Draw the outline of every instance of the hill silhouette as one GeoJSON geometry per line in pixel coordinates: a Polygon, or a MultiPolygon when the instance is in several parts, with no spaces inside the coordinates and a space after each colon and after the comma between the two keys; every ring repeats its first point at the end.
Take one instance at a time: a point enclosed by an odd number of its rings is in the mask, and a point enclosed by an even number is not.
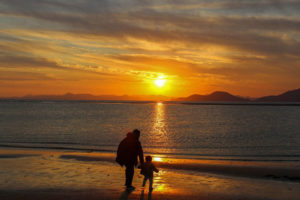
{"type": "Polygon", "coordinates": [[[175,101],[212,101],[229,102],[240,102],[251,101],[248,99],[244,98],[232,95],[232,94],[225,92],[221,91],[217,91],[207,95],[201,95],[197,94],[191,95],[187,97],[172,99],[175,101]]]}
{"type": "Polygon", "coordinates": [[[300,102],[300,87],[299,89],[293,90],[291,90],[276,96],[267,96],[256,99],[255,101],[260,102],[300,102]]]}

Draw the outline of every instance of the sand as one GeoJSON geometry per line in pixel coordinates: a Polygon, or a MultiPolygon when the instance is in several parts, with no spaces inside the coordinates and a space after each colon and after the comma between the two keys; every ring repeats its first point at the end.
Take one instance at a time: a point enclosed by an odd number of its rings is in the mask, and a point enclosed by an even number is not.
{"type": "Polygon", "coordinates": [[[156,199],[161,200],[174,199],[200,199],[204,200],[251,199],[255,200],[264,199],[281,200],[285,199],[294,200],[299,199],[300,193],[300,182],[296,181],[288,181],[231,176],[202,172],[195,170],[184,170],[170,169],[161,167],[159,173],[154,176],[154,189],[152,193],[148,191],[148,185],[144,188],[141,187],[143,177],[139,174],[139,170],[136,168],[133,184],[137,188],[131,192],[126,192],[124,185],[124,168],[113,162],[114,154],[107,153],[83,152],[74,151],[2,148],[0,152],[0,199],[18,199],[22,200],[26,199],[30,200],[41,199],[51,200],[70,199],[118,199],[122,200],[127,199],[156,199]],[[73,159],[78,157],[82,159],[73,159]]]}

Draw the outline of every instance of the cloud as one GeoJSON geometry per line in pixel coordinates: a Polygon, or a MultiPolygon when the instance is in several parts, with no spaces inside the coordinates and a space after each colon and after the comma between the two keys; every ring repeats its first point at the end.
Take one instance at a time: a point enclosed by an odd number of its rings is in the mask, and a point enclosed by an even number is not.
{"type": "Polygon", "coordinates": [[[53,78],[46,75],[42,73],[29,72],[25,71],[13,71],[1,70],[1,67],[0,70],[0,81],[24,81],[41,80],[57,80],[53,78]]]}
{"type": "MultiPolygon", "coordinates": [[[[0,68],[10,69],[15,68],[15,69],[24,71],[26,68],[31,69],[35,69],[40,71],[42,69],[50,69],[55,70],[54,72],[55,76],[59,76],[55,78],[53,77],[50,79],[63,79],[64,77],[69,80],[72,79],[70,76],[74,75],[74,80],[84,79],[88,79],[92,80],[95,79],[100,80],[104,78],[104,77],[108,77],[113,78],[116,74],[103,72],[99,71],[96,71],[89,68],[81,67],[79,68],[75,66],[65,66],[57,63],[53,61],[48,60],[44,58],[31,57],[21,56],[6,56],[8,55],[2,56],[0,54],[0,68]],[[61,77],[60,73],[64,74],[66,74],[61,77]],[[81,74],[78,76],[78,72],[79,73],[81,74]],[[78,77],[80,76],[82,76],[82,78],[78,77]]],[[[50,77],[46,75],[48,73],[44,71],[44,76],[49,78],[50,77]]],[[[27,73],[24,73],[24,79],[28,79],[26,77],[27,73]]],[[[43,74],[42,72],[39,74],[43,74]]]]}
{"type": "MultiPolygon", "coordinates": [[[[133,38],[166,44],[176,42],[184,45],[200,47],[204,45],[217,45],[232,48],[233,50],[268,55],[284,55],[288,54],[293,55],[299,55],[300,45],[299,39],[294,37],[289,32],[300,32],[300,20],[275,17],[260,18],[254,17],[222,17],[192,16],[185,16],[167,13],[163,13],[148,9],[139,11],[133,11],[123,12],[119,11],[117,6],[104,1],[100,3],[92,1],[90,5],[83,6],[81,10],[79,9],[80,3],[77,6],[64,3],[44,1],[39,2],[31,0],[23,7],[15,2],[9,3],[12,10],[6,10],[6,14],[33,18],[63,25],[64,29],[63,32],[77,34],[92,35],[98,37],[107,37],[125,41],[129,38],[133,38]],[[54,9],[46,10],[50,5],[63,9],[58,11],[54,9]],[[108,10],[100,9],[96,13],[94,6],[98,8],[108,7],[108,10]],[[43,5],[38,9],[35,8],[39,5],[43,5]],[[289,35],[283,40],[284,35],[289,35]],[[90,8],[93,14],[89,13],[90,8]],[[79,12],[74,12],[77,8],[79,12]],[[282,31],[286,32],[283,35],[282,31]],[[117,12],[112,11],[117,10],[117,12]]],[[[254,4],[248,1],[240,4],[254,4]]],[[[47,25],[47,27],[40,26],[46,29],[52,28],[47,25]]],[[[258,4],[257,1],[254,5],[258,4]]]]}
{"type": "Polygon", "coordinates": [[[0,66],[3,67],[9,68],[14,67],[39,67],[37,68],[44,67],[60,69],[64,69],[66,68],[62,66],[57,64],[57,63],[50,61],[47,60],[43,58],[36,58],[20,56],[0,56],[0,66]]]}
{"type": "Polygon", "coordinates": [[[300,7],[300,2],[296,0],[262,0],[264,1],[258,0],[246,0],[238,1],[230,0],[226,0],[224,1],[220,1],[220,6],[223,8],[233,10],[251,10],[254,12],[259,12],[271,10],[277,10],[282,11],[286,10],[293,11],[297,11],[300,7]]]}
{"type": "Polygon", "coordinates": [[[262,0],[244,0],[240,1],[230,0],[198,1],[194,0],[178,1],[133,1],[129,0],[111,1],[107,0],[99,1],[95,0],[77,1],[51,0],[12,0],[8,1],[0,0],[0,14],[2,18],[0,36],[0,56],[1,67],[46,68],[58,70],[66,70],[89,71],[109,76],[122,75],[135,75],[131,72],[141,72],[153,74],[160,72],[180,76],[199,77],[199,74],[210,76],[214,75],[229,80],[254,79],[277,78],[281,75],[286,80],[290,77],[294,80],[299,73],[300,51],[300,2],[295,0],[262,0]]]}

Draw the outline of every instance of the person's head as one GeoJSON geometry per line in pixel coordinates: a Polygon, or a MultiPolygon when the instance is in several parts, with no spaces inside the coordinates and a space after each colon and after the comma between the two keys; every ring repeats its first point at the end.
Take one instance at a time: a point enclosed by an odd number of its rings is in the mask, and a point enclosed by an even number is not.
{"type": "Polygon", "coordinates": [[[133,132],[134,135],[136,139],[139,139],[140,135],[140,131],[138,129],[134,129],[133,132]]]}
{"type": "Polygon", "coordinates": [[[152,157],[150,156],[146,156],[146,160],[147,162],[151,162],[152,161],[152,157]]]}

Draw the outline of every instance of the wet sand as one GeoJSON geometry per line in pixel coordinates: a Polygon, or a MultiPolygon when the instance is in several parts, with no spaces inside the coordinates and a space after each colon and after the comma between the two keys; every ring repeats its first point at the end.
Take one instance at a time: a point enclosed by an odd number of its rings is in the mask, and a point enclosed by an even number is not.
{"type": "Polygon", "coordinates": [[[155,174],[154,183],[154,190],[150,194],[148,190],[148,184],[144,189],[141,187],[142,181],[142,177],[136,168],[133,185],[137,188],[130,193],[126,192],[124,186],[124,169],[112,161],[115,154],[103,153],[68,151],[40,150],[36,149],[29,150],[25,149],[1,148],[0,153],[0,199],[18,199],[22,200],[27,199],[44,199],[48,200],[61,199],[123,199],[186,199],[218,200],[237,199],[251,199],[255,200],[264,199],[280,200],[287,199],[294,200],[299,199],[300,193],[300,182],[296,181],[290,181],[231,176],[210,173],[206,173],[195,170],[184,170],[165,168],[161,164],[159,173],[155,174]]]}

